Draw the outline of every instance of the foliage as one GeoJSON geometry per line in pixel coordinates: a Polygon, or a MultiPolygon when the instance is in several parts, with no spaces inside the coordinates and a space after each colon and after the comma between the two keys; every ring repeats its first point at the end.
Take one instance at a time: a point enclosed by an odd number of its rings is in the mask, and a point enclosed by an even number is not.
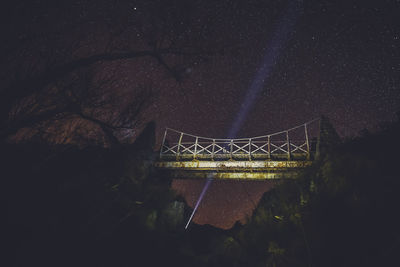
{"type": "Polygon", "coordinates": [[[188,217],[189,211],[182,201],[170,191],[168,177],[152,169],[154,134],[154,125],[149,125],[133,145],[127,145],[109,149],[90,147],[80,150],[75,147],[58,146],[54,147],[30,144],[18,145],[2,145],[3,179],[2,193],[6,207],[6,218],[3,228],[8,230],[3,240],[8,243],[10,266],[42,265],[50,266],[217,266],[398,266],[397,252],[400,248],[398,227],[400,220],[397,215],[399,196],[397,192],[400,182],[396,171],[397,156],[390,151],[398,151],[400,127],[398,121],[378,133],[360,137],[342,144],[320,158],[296,180],[284,181],[263,196],[256,210],[245,226],[236,224],[232,229],[225,231],[208,226],[192,225],[189,231],[185,231],[183,219],[188,217]]]}
{"type": "Polygon", "coordinates": [[[286,181],[264,195],[250,221],[236,235],[249,253],[244,258],[256,259],[257,264],[271,266],[365,266],[388,265],[398,261],[395,254],[399,247],[400,233],[397,226],[400,222],[396,212],[400,198],[396,191],[400,184],[396,168],[396,152],[400,147],[398,137],[400,133],[400,123],[396,122],[378,133],[361,136],[336,147],[317,161],[296,181],[286,181]]]}

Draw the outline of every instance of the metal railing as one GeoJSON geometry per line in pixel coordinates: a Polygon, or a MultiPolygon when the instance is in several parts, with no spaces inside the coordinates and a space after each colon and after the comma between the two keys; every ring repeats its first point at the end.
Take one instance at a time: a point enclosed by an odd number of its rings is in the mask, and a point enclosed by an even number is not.
{"type": "Polygon", "coordinates": [[[277,158],[285,160],[290,160],[298,158],[303,158],[310,159],[311,152],[308,128],[308,125],[316,121],[316,119],[290,129],[267,135],[248,138],[228,139],[220,139],[197,136],[189,134],[169,128],[166,128],[163,139],[162,145],[160,151],[160,159],[188,160],[193,159],[239,159],[244,160],[277,158]],[[298,131],[303,128],[304,139],[295,139],[289,137],[292,131],[298,131]],[[170,143],[172,134],[174,137],[170,143]]]}

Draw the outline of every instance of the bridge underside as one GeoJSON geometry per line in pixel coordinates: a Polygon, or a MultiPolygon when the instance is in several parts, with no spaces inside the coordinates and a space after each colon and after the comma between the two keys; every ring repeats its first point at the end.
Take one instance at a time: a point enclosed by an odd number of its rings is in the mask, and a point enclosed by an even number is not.
{"type": "Polygon", "coordinates": [[[240,161],[229,160],[227,161],[204,161],[194,160],[192,161],[160,161],[155,164],[156,168],[161,168],[170,172],[171,177],[182,179],[188,178],[190,179],[194,178],[233,179],[259,180],[295,178],[298,176],[300,170],[311,165],[312,161],[264,161],[266,160],[240,161]]]}

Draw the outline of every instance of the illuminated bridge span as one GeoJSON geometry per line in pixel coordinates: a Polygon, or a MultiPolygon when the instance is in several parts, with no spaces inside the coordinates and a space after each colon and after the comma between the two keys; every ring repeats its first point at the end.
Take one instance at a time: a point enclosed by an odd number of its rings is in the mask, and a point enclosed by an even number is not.
{"type": "Polygon", "coordinates": [[[300,169],[310,165],[318,152],[320,143],[321,127],[320,118],[289,129],[271,134],[256,137],[232,139],[221,139],[204,137],[193,135],[167,128],[165,132],[160,152],[160,160],[156,163],[156,167],[169,171],[173,178],[204,178],[227,179],[248,179],[255,180],[289,178],[293,178],[297,176],[300,169]]]}

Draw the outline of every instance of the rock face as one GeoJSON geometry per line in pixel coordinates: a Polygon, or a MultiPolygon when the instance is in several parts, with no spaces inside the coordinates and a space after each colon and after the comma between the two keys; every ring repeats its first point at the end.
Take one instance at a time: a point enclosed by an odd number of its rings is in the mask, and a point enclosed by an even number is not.
{"type": "Polygon", "coordinates": [[[143,151],[152,152],[155,144],[155,123],[156,122],[152,121],[146,125],[140,134],[136,139],[134,143],[134,146],[136,150],[143,151]]]}
{"type": "Polygon", "coordinates": [[[138,136],[133,144],[125,146],[125,148],[121,150],[123,154],[125,173],[127,173],[131,180],[136,183],[141,183],[145,181],[151,174],[152,169],[154,160],[156,156],[153,150],[154,145],[155,141],[155,122],[149,122],[138,136]]]}
{"type": "Polygon", "coordinates": [[[321,157],[323,155],[330,151],[339,144],[341,143],[341,140],[335,129],[332,125],[327,117],[323,116],[322,116],[320,120],[320,132],[318,137],[317,146],[316,157],[317,159],[321,157]]]}
{"type": "Polygon", "coordinates": [[[182,202],[178,201],[174,201],[168,205],[165,209],[163,213],[164,219],[167,225],[168,226],[172,228],[176,228],[183,224],[184,222],[184,216],[185,204],[182,202]]]}

